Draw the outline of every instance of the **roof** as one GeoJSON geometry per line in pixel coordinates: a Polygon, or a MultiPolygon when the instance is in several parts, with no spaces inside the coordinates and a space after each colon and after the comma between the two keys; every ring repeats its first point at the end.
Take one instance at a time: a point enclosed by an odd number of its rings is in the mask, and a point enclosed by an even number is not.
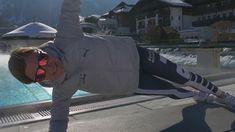
{"type": "Polygon", "coordinates": [[[235,33],[235,27],[231,28],[231,32],[230,30],[231,33],[235,33]]]}
{"type": "Polygon", "coordinates": [[[97,29],[100,28],[98,26],[92,23],[84,22],[80,23],[80,26],[83,27],[89,27],[97,29]]]}
{"type": "Polygon", "coordinates": [[[57,30],[49,26],[39,22],[33,22],[29,23],[14,30],[3,35],[2,36],[3,38],[16,37],[21,37],[38,38],[54,38],[57,31],[57,30]]]}
{"type": "Polygon", "coordinates": [[[168,4],[174,6],[186,7],[190,7],[193,6],[181,0],[158,0],[160,1],[168,4]]]}
{"type": "Polygon", "coordinates": [[[186,8],[191,7],[193,6],[187,3],[182,0],[139,0],[136,5],[132,8],[132,11],[138,14],[142,14],[144,12],[154,12],[159,9],[163,7],[175,7],[186,8]]]}
{"type": "Polygon", "coordinates": [[[190,4],[193,5],[204,5],[209,3],[213,3],[223,1],[221,0],[184,0],[185,2],[190,4]]]}
{"type": "Polygon", "coordinates": [[[115,13],[124,12],[128,12],[135,6],[133,5],[129,5],[124,2],[122,2],[116,6],[112,11],[115,13]]]}

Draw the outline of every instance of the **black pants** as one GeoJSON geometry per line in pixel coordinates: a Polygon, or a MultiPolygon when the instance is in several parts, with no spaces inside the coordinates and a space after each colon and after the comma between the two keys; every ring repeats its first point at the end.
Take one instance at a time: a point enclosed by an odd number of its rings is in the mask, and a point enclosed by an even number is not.
{"type": "Polygon", "coordinates": [[[189,80],[189,75],[185,75],[190,73],[185,73],[186,71],[182,68],[176,64],[172,62],[161,56],[155,52],[151,50],[144,48],[138,47],[138,50],[140,58],[140,67],[141,73],[152,75],[155,75],[166,79],[176,83],[183,84],[189,80]]]}
{"type": "Polygon", "coordinates": [[[140,58],[140,67],[139,86],[137,92],[142,94],[144,93],[151,94],[169,94],[169,91],[174,91],[173,85],[169,84],[164,81],[161,81],[159,78],[180,84],[185,84],[204,92],[211,93],[216,93],[218,89],[217,87],[207,80],[199,75],[188,71],[184,69],[176,64],[161,56],[152,50],[140,47],[137,47],[138,49],[139,54],[140,58]]]}

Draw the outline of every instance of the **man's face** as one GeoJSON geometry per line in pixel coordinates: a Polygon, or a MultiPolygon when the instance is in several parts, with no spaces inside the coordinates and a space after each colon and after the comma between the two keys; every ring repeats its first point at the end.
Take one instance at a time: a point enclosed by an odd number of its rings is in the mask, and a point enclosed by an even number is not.
{"type": "Polygon", "coordinates": [[[26,76],[32,80],[34,80],[38,82],[40,82],[44,80],[55,80],[59,78],[64,72],[64,67],[62,63],[59,58],[52,56],[41,50],[34,50],[34,52],[25,58],[26,67],[25,72],[26,76]]]}

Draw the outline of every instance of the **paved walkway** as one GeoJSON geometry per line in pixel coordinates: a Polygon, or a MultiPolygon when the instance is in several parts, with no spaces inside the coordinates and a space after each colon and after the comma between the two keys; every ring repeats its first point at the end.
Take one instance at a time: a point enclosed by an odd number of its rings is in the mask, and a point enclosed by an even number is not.
{"type": "MultiPolygon", "coordinates": [[[[235,131],[235,112],[217,105],[211,104],[201,103],[197,103],[191,98],[176,100],[166,97],[149,101],[136,103],[102,110],[79,114],[74,115],[70,117],[69,127],[68,132],[161,132],[218,132],[230,132],[235,131]]],[[[0,132],[44,132],[48,131],[48,125],[49,121],[47,119],[46,121],[42,121],[5,128],[0,129],[0,132]]],[[[226,85],[221,85],[220,88],[231,93],[235,96],[235,82],[231,83],[231,82],[226,85]]],[[[223,80],[224,76],[222,78],[218,78],[212,76],[211,79],[216,79],[223,80]]],[[[218,84],[222,82],[217,81],[218,84]]],[[[229,80],[225,78],[224,80],[229,80]]],[[[230,80],[234,77],[230,78],[230,80]]]]}

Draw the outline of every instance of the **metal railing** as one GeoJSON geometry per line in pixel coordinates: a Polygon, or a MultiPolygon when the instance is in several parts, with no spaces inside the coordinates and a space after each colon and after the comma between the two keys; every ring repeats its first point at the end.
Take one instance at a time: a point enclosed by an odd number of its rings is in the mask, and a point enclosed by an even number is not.
{"type": "Polygon", "coordinates": [[[188,43],[175,43],[177,44],[167,43],[168,44],[164,43],[138,43],[138,46],[144,47],[155,48],[235,48],[235,41],[230,41],[232,42],[204,42],[188,43]]]}
{"type": "Polygon", "coordinates": [[[197,63],[196,67],[205,68],[221,69],[220,58],[220,54],[221,48],[235,48],[235,42],[225,42],[227,43],[221,42],[212,42],[210,43],[198,43],[188,44],[184,43],[174,44],[166,44],[160,43],[156,44],[138,43],[138,46],[150,48],[186,48],[195,49],[197,57],[197,63]]]}

